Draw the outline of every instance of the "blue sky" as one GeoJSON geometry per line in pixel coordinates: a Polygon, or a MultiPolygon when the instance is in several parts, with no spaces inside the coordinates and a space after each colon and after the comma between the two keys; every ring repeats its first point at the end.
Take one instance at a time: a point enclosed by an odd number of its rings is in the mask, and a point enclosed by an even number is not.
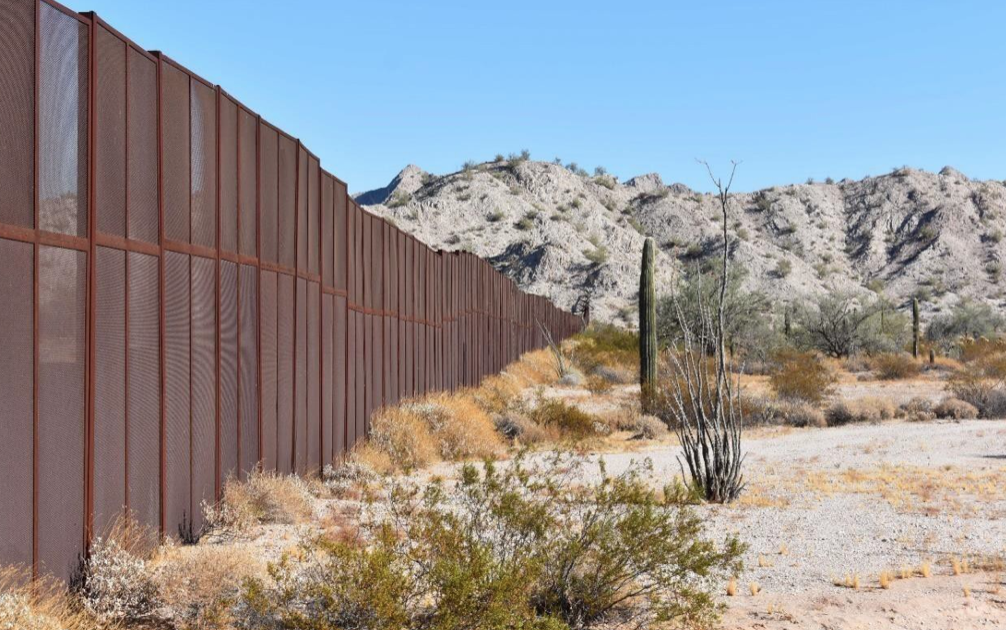
{"type": "Polygon", "coordinates": [[[383,185],[409,162],[436,173],[456,171],[464,161],[529,149],[534,159],[573,161],[590,170],[600,164],[623,179],[650,171],[701,190],[710,188],[704,171],[693,160],[700,157],[725,168],[731,158],[743,160],[735,187],[740,191],[805,180],[881,174],[903,164],[934,170],[950,163],[972,177],[1006,179],[1006,3],[989,1],[774,1],[712,0],[633,2],[470,1],[238,2],[230,0],[80,0],[74,10],[93,10],[144,47],[163,51],[204,77],[219,84],[274,123],[298,137],[356,192],[383,185]]]}

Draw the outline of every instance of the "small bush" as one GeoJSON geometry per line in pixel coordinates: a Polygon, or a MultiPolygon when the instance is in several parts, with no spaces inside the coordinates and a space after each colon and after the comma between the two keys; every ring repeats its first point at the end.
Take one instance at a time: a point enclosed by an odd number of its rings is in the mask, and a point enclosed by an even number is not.
{"type": "Polygon", "coordinates": [[[817,407],[808,403],[796,400],[798,401],[781,401],[776,407],[776,412],[782,423],[788,425],[801,428],[809,427],[814,428],[821,428],[827,425],[825,417],[822,411],[817,407]]]}
{"type": "Polygon", "coordinates": [[[475,399],[464,392],[437,394],[404,406],[407,410],[419,415],[428,426],[439,446],[440,456],[447,460],[459,460],[472,458],[484,459],[501,455],[502,446],[491,419],[476,403],[475,399]]]}
{"type": "Polygon", "coordinates": [[[898,380],[912,378],[918,376],[921,371],[921,364],[910,355],[906,353],[884,353],[878,355],[872,359],[871,365],[878,378],[885,380],[898,380]]]}
{"type": "Polygon", "coordinates": [[[907,420],[913,422],[923,422],[933,420],[936,416],[933,410],[932,401],[926,398],[920,397],[915,397],[900,406],[898,412],[902,416],[907,420]]]}
{"type": "Polygon", "coordinates": [[[825,415],[828,426],[840,426],[853,423],[875,423],[895,417],[896,411],[893,403],[887,399],[866,398],[857,400],[839,401],[830,406],[825,415]]]}
{"type": "Polygon", "coordinates": [[[506,216],[504,212],[496,210],[487,215],[487,221],[491,223],[496,223],[500,221],[506,216]]]}
{"type": "Polygon", "coordinates": [[[833,391],[836,377],[820,356],[813,352],[801,352],[789,349],[784,349],[773,354],[770,375],[770,383],[777,396],[782,399],[802,401],[818,405],[833,391]]]}
{"type": "Polygon", "coordinates": [[[969,419],[974,419],[979,417],[979,410],[973,405],[964,401],[952,397],[950,398],[944,398],[933,410],[937,418],[958,420],[969,419]]]}
{"type": "Polygon", "coordinates": [[[101,627],[101,623],[86,613],[72,595],[67,590],[65,584],[53,578],[41,577],[33,581],[29,569],[18,567],[0,567],[0,629],[7,630],[93,630],[101,627]]]}
{"type": "Polygon", "coordinates": [[[636,418],[634,426],[635,433],[634,438],[639,439],[651,440],[660,438],[668,434],[669,430],[665,423],[655,416],[647,415],[642,415],[636,418]]]}
{"type": "Polygon", "coordinates": [[[601,365],[593,369],[592,377],[596,377],[604,380],[613,385],[618,384],[630,384],[636,382],[637,378],[634,372],[622,367],[601,365]]]}
{"type": "Polygon", "coordinates": [[[386,407],[374,414],[371,421],[371,430],[369,441],[373,447],[387,454],[394,467],[409,470],[424,466],[437,460],[439,451],[437,443],[426,423],[417,414],[409,412],[399,407],[386,407]]]}
{"type": "Polygon", "coordinates": [[[243,481],[231,478],[225,483],[222,500],[214,505],[203,505],[203,511],[208,531],[226,534],[243,533],[256,524],[294,524],[306,521],[312,514],[312,497],[307,483],[299,476],[256,471],[252,473],[243,481]]]}
{"type": "Polygon", "coordinates": [[[577,439],[581,439],[600,434],[606,433],[606,425],[593,415],[583,411],[578,407],[568,404],[560,399],[540,397],[528,414],[530,420],[543,427],[558,430],[562,436],[577,439]]]}
{"type": "Polygon", "coordinates": [[[583,252],[588,261],[596,265],[604,264],[608,260],[609,256],[607,248],[603,245],[596,247],[592,250],[586,250],[583,252]]]}
{"type": "Polygon", "coordinates": [[[128,622],[133,623],[149,619],[157,607],[157,590],[148,572],[146,560],[133,554],[114,538],[96,538],[92,543],[90,555],[84,564],[82,575],[81,599],[88,612],[101,621],[108,623],[128,622]]]}
{"type": "Polygon", "coordinates": [[[676,622],[698,626],[710,624],[719,612],[711,593],[718,582],[739,571],[743,546],[730,536],[720,546],[705,539],[701,519],[680,502],[686,495],[680,488],[668,487],[661,497],[644,483],[639,466],[613,478],[600,469],[601,480],[571,489],[569,480],[591,478],[576,471],[584,463],[568,457],[557,457],[535,469],[526,468],[520,458],[501,472],[489,463],[481,470],[466,464],[458,484],[432,484],[424,490],[411,486],[396,488],[391,495],[387,519],[367,523],[362,533],[365,545],[316,539],[269,567],[270,580],[248,579],[242,598],[243,626],[305,630],[363,629],[402,630],[465,628],[520,628],[526,630],[557,630],[588,627],[613,617],[638,627],[676,622]]]}
{"type": "Polygon", "coordinates": [[[585,383],[586,388],[594,395],[602,395],[608,393],[613,387],[613,382],[595,372],[595,373],[587,377],[585,383]]]}

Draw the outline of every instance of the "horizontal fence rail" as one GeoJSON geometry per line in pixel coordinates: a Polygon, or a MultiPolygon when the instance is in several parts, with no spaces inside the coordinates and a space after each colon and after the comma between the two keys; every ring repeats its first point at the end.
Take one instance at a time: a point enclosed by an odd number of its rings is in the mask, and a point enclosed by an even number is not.
{"type": "Polygon", "coordinates": [[[467,253],[435,251],[393,225],[364,211],[300,141],[267,122],[231,95],[162,54],[147,52],[92,13],[79,14],[47,0],[0,0],[0,289],[5,307],[0,311],[0,473],[0,563],[31,565],[35,572],[68,577],[89,544],[125,511],[168,536],[202,525],[200,504],[218,499],[225,481],[257,469],[304,474],[334,463],[366,435],[373,411],[407,397],[472,385],[545,341],[539,323],[559,340],[580,330],[582,321],[538,296],[525,294],[482,259],[467,253]]]}

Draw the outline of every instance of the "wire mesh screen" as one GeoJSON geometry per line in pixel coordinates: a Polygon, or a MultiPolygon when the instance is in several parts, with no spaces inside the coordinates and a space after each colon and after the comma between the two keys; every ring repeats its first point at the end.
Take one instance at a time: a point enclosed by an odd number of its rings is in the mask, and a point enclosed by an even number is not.
{"type": "Polygon", "coordinates": [[[321,216],[321,199],[319,191],[320,183],[319,179],[320,175],[319,161],[314,157],[309,155],[307,163],[307,203],[306,207],[307,213],[307,266],[309,272],[316,275],[320,273],[319,266],[320,229],[319,224],[321,216]]]}
{"type": "MultiPolygon", "coordinates": [[[[261,345],[260,360],[261,370],[259,375],[261,384],[261,454],[264,470],[273,471],[279,469],[278,446],[278,376],[279,372],[278,315],[277,303],[278,297],[278,280],[276,272],[262,271],[260,287],[260,306],[261,345]]],[[[250,463],[246,460],[242,463],[246,466],[250,463]]]]}
{"type": "Polygon", "coordinates": [[[38,160],[38,229],[75,236],[87,236],[88,155],[88,33],[86,24],[46,4],[42,4],[40,15],[39,117],[38,160]]]}
{"type": "Polygon", "coordinates": [[[38,370],[37,501],[37,563],[46,571],[63,578],[69,577],[83,548],[85,432],[85,330],[87,265],[85,252],[41,246],[38,253],[38,356],[38,370]]]}
{"type": "Polygon", "coordinates": [[[334,361],[332,373],[333,381],[333,399],[334,413],[333,447],[335,456],[347,451],[347,413],[349,394],[347,387],[349,372],[347,368],[347,358],[349,354],[347,350],[347,298],[340,296],[334,296],[334,328],[333,345],[334,361]]]}
{"type": "Polygon", "coordinates": [[[306,470],[312,471],[319,469],[321,465],[322,441],[320,411],[321,398],[320,383],[321,362],[320,349],[320,319],[321,315],[320,286],[317,282],[307,282],[307,307],[306,318],[307,322],[305,342],[307,348],[306,359],[307,432],[306,436],[307,448],[306,470]]]}
{"type": "Polygon", "coordinates": [[[270,127],[260,122],[259,127],[259,201],[259,232],[260,238],[259,255],[265,261],[273,263],[277,262],[278,243],[277,238],[278,225],[277,221],[278,187],[278,134],[270,127]]]}
{"type": "Polygon", "coordinates": [[[295,288],[295,277],[279,273],[277,287],[277,347],[278,351],[277,382],[277,470],[285,474],[292,471],[294,452],[294,407],[295,403],[294,386],[295,364],[294,352],[295,338],[294,322],[295,288]]]}
{"type": "Polygon", "coordinates": [[[219,445],[219,477],[222,483],[235,474],[238,468],[238,442],[240,434],[238,412],[238,268],[236,263],[221,260],[219,270],[219,367],[218,371],[219,385],[218,437],[219,445]]]}
{"type": "Polygon", "coordinates": [[[216,109],[216,94],[214,89],[196,80],[192,80],[190,89],[191,173],[191,243],[207,247],[214,247],[216,243],[217,166],[216,152],[217,132],[216,109]]]}
{"type": "Polygon", "coordinates": [[[4,359],[0,364],[0,425],[3,429],[4,439],[0,440],[0,505],[5,506],[0,512],[0,563],[30,565],[32,561],[32,522],[33,500],[32,484],[33,416],[33,267],[34,248],[32,244],[0,239],[0,292],[8,298],[0,312],[0,345],[3,349],[4,359]]]}
{"type": "Polygon", "coordinates": [[[96,59],[95,64],[96,100],[103,105],[95,110],[95,196],[98,227],[99,231],[118,236],[126,236],[126,198],[125,194],[126,162],[126,44],[104,27],[99,26],[95,30],[96,59]]]}
{"type": "Polygon", "coordinates": [[[334,364],[333,359],[334,348],[333,339],[335,331],[334,324],[334,296],[329,294],[321,294],[321,320],[320,324],[321,352],[320,382],[321,392],[321,401],[319,410],[321,435],[321,456],[323,465],[331,463],[334,455],[333,434],[335,427],[335,419],[333,397],[334,376],[333,371],[334,364]]]}
{"type": "Polygon", "coordinates": [[[308,364],[307,341],[307,281],[299,277],[296,281],[295,339],[294,358],[295,364],[294,373],[295,377],[294,390],[295,403],[294,428],[295,453],[294,454],[295,469],[298,473],[306,471],[308,442],[308,395],[307,378],[308,364]]]}
{"type": "Polygon", "coordinates": [[[334,182],[331,177],[325,174],[322,180],[321,195],[321,253],[321,271],[323,286],[330,287],[334,285],[334,268],[335,264],[333,248],[335,240],[334,209],[333,199],[334,189],[334,182]]]}
{"type": "Polygon", "coordinates": [[[283,135],[278,135],[278,231],[279,263],[292,270],[296,265],[296,220],[297,152],[296,143],[291,139],[283,135]]]}
{"type": "Polygon", "coordinates": [[[95,387],[93,447],[94,451],[94,529],[103,535],[126,506],[125,486],[126,472],[126,273],[126,251],[98,247],[96,253],[95,316],[95,387]]]}
{"type": "Polygon", "coordinates": [[[228,252],[238,252],[238,153],[238,107],[230,98],[222,97],[219,100],[219,202],[220,250],[228,252]]]}
{"type": "MultiPolygon", "coordinates": [[[[238,371],[239,391],[240,438],[239,442],[240,470],[242,474],[252,471],[259,460],[259,412],[258,357],[259,324],[258,299],[259,286],[257,281],[258,271],[254,266],[241,265],[239,283],[239,367],[238,371]]],[[[273,296],[276,291],[273,285],[273,296]]],[[[273,412],[273,426],[275,417],[273,412]]]]}
{"type": "Polygon", "coordinates": [[[165,239],[187,243],[190,241],[190,190],[190,139],[190,78],[172,64],[161,62],[161,99],[160,118],[162,130],[161,141],[162,160],[161,164],[165,239]]]}
{"type": "Polygon", "coordinates": [[[308,195],[307,176],[307,157],[306,152],[302,147],[298,147],[297,156],[296,187],[296,238],[297,242],[296,253],[296,268],[301,271],[307,271],[308,267],[307,259],[308,245],[308,234],[307,199],[308,195]]]}
{"type": "Polygon", "coordinates": [[[175,535],[185,520],[191,519],[190,488],[190,398],[191,384],[190,341],[191,337],[189,256],[173,252],[166,252],[163,259],[164,305],[163,323],[164,337],[165,398],[164,403],[164,476],[163,482],[164,504],[164,526],[166,534],[175,535]]]}
{"type": "Polygon", "coordinates": [[[249,256],[257,256],[258,202],[257,198],[258,192],[258,122],[256,117],[242,107],[238,115],[239,126],[238,131],[238,200],[240,219],[239,249],[241,254],[249,256]]]}
{"type": "Polygon", "coordinates": [[[196,532],[202,527],[202,511],[199,507],[204,500],[210,503],[215,501],[215,476],[216,406],[217,402],[216,387],[216,260],[193,256],[191,260],[191,438],[191,478],[192,486],[190,519],[196,532]]]}
{"type": "Polygon", "coordinates": [[[158,219],[158,201],[157,114],[157,64],[139,52],[129,47],[128,53],[127,108],[126,120],[128,141],[126,145],[127,161],[127,184],[126,188],[128,233],[130,238],[152,243],[157,242],[159,236],[158,219]]]}
{"type": "Polygon", "coordinates": [[[35,105],[35,4],[31,2],[6,2],[1,6],[5,16],[0,22],[0,129],[4,130],[4,150],[0,152],[0,196],[4,201],[0,206],[0,223],[30,228],[34,226],[34,174],[35,152],[34,135],[35,105]]]}
{"type": "Polygon", "coordinates": [[[130,252],[128,256],[128,348],[127,363],[129,370],[127,395],[128,505],[135,518],[143,524],[156,529],[160,523],[160,426],[161,416],[160,379],[160,324],[159,259],[153,256],[130,252]]]}

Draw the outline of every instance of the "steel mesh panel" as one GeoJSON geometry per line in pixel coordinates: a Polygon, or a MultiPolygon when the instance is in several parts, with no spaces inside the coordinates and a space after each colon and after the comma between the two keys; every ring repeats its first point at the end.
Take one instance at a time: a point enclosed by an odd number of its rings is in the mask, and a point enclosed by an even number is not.
{"type": "MultiPolygon", "coordinates": [[[[374,317],[368,313],[362,316],[362,330],[364,338],[364,354],[363,358],[364,372],[362,378],[364,382],[364,406],[363,419],[368,421],[376,406],[375,402],[377,397],[376,376],[381,355],[375,350],[375,332],[374,317]]],[[[363,435],[362,431],[357,434],[363,435]]]]}
{"type": "Polygon", "coordinates": [[[155,529],[159,527],[160,457],[160,332],[159,261],[157,257],[128,252],[128,357],[129,374],[127,395],[128,441],[128,505],[135,518],[141,523],[155,529]]]}
{"type": "Polygon", "coordinates": [[[278,143],[278,206],[279,264],[292,269],[296,266],[296,204],[297,168],[297,147],[295,142],[286,136],[279,135],[278,143]]]}
{"type": "Polygon", "coordinates": [[[170,64],[161,62],[161,122],[162,130],[161,143],[164,213],[164,227],[166,239],[188,243],[190,239],[190,139],[190,79],[185,73],[170,64]]]}
{"type": "Polygon", "coordinates": [[[334,286],[334,258],[333,249],[335,238],[334,212],[333,203],[334,182],[328,174],[323,174],[321,193],[321,236],[322,240],[321,253],[321,273],[324,286],[329,287],[334,286]]]}
{"type": "Polygon", "coordinates": [[[86,253],[49,247],[40,247],[38,254],[38,362],[37,511],[38,515],[37,532],[38,560],[42,570],[63,578],[70,575],[83,548],[85,420],[86,253]]]}
{"type": "Polygon", "coordinates": [[[239,126],[238,133],[238,199],[240,218],[240,254],[252,256],[257,255],[257,173],[258,169],[257,158],[257,137],[258,121],[254,115],[242,108],[238,115],[239,126]]]}
{"type": "Polygon", "coordinates": [[[394,404],[398,402],[400,398],[399,372],[398,369],[399,364],[398,345],[398,319],[388,316],[385,320],[385,342],[389,359],[386,365],[387,385],[386,389],[387,395],[387,404],[394,404]]]}
{"type": "MultiPolygon", "coordinates": [[[[3,359],[0,363],[0,424],[3,428],[3,437],[0,441],[0,471],[3,481],[0,487],[0,545],[0,564],[28,564],[32,562],[32,521],[33,499],[32,461],[33,443],[33,244],[0,239],[0,295],[4,295],[4,306],[0,311],[0,346],[3,350],[3,359]]],[[[14,35],[3,31],[14,26],[0,23],[0,46],[6,45],[14,35]]],[[[12,60],[4,60],[0,53],[0,64],[10,65],[12,60]]],[[[4,95],[0,92],[0,103],[4,103],[4,95]]]]}
{"type": "Polygon", "coordinates": [[[320,457],[322,445],[320,410],[321,397],[320,386],[320,342],[320,284],[310,281],[307,285],[307,329],[306,334],[307,356],[307,470],[312,471],[319,469],[321,462],[320,457]]]}
{"type": "Polygon", "coordinates": [[[370,409],[371,414],[385,404],[384,389],[384,376],[386,369],[386,355],[384,345],[384,316],[370,316],[371,324],[371,336],[372,342],[368,349],[368,353],[371,357],[372,382],[370,409]]]}
{"type": "Polygon", "coordinates": [[[191,327],[189,256],[166,251],[163,256],[164,274],[164,345],[165,383],[164,417],[165,429],[163,446],[165,457],[164,480],[164,514],[165,534],[175,536],[184,519],[191,519],[190,488],[190,401],[191,376],[190,349],[191,327]]]}
{"type": "MultiPolygon", "coordinates": [[[[358,337],[356,325],[356,312],[347,308],[345,313],[347,332],[345,340],[346,344],[346,359],[347,363],[344,367],[346,374],[345,384],[346,390],[346,411],[345,422],[346,450],[351,449],[355,441],[355,428],[357,412],[357,394],[356,379],[359,354],[357,348],[358,337]]],[[[359,404],[362,404],[362,398],[359,404]]]]}
{"type": "Polygon", "coordinates": [[[296,284],[295,365],[295,382],[294,386],[295,402],[295,426],[294,430],[295,450],[295,470],[302,472],[306,471],[308,442],[308,398],[307,375],[308,364],[307,341],[307,280],[298,277],[296,284]]]}
{"type": "Polygon", "coordinates": [[[305,149],[301,148],[297,152],[298,158],[296,176],[296,208],[297,218],[296,222],[297,238],[296,265],[298,270],[307,271],[308,228],[307,211],[308,206],[307,201],[308,190],[307,181],[307,157],[305,149]]]}
{"type": "Polygon", "coordinates": [[[277,435],[278,471],[285,473],[291,473],[293,461],[294,403],[294,323],[295,281],[293,277],[279,273],[277,302],[278,306],[277,325],[278,370],[277,383],[277,435]]]}
{"type": "Polygon", "coordinates": [[[79,21],[44,3],[40,10],[40,40],[38,171],[39,190],[38,227],[43,230],[78,236],[87,234],[88,118],[88,44],[87,27],[79,21]]]}
{"type": "MultiPolygon", "coordinates": [[[[3,131],[3,150],[0,155],[0,222],[29,228],[34,227],[34,176],[35,146],[34,141],[35,93],[35,3],[25,1],[9,2],[3,4],[4,19],[0,21],[0,127],[3,131]]],[[[8,544],[0,535],[0,549],[7,549],[14,541],[8,544]]]]}
{"type": "Polygon", "coordinates": [[[219,184],[220,246],[223,251],[238,252],[238,208],[238,158],[237,154],[238,112],[236,104],[228,98],[221,97],[219,116],[219,184]]]}
{"type": "Polygon", "coordinates": [[[104,535],[125,506],[126,443],[126,252],[107,248],[97,248],[95,261],[96,283],[94,289],[95,302],[94,395],[94,434],[93,438],[94,460],[93,503],[95,532],[104,535]]]}
{"type": "Polygon", "coordinates": [[[191,508],[192,521],[197,529],[202,526],[202,511],[199,507],[204,500],[212,503],[215,499],[216,445],[216,260],[193,256],[191,260],[191,318],[191,447],[192,485],[191,508]]]}
{"type": "Polygon", "coordinates": [[[192,243],[206,247],[215,247],[217,223],[216,214],[217,192],[216,138],[217,134],[216,107],[216,93],[213,89],[198,81],[193,80],[190,84],[191,114],[191,217],[192,243]]]}
{"type": "Polygon", "coordinates": [[[335,257],[334,264],[334,282],[337,289],[347,290],[348,284],[348,233],[347,210],[347,194],[346,187],[342,182],[334,181],[334,210],[335,232],[334,253],[335,257]]]}
{"type": "Polygon", "coordinates": [[[396,322],[398,345],[398,358],[396,367],[397,371],[398,391],[398,399],[405,398],[409,395],[409,371],[407,367],[407,363],[409,354],[409,343],[408,322],[401,319],[396,322]]]}
{"type": "Polygon", "coordinates": [[[383,243],[385,222],[375,217],[371,217],[370,222],[371,229],[370,240],[370,258],[367,262],[370,273],[371,307],[377,310],[384,310],[384,287],[385,263],[383,243]]]}
{"type": "Polygon", "coordinates": [[[358,206],[353,202],[349,209],[350,214],[349,233],[350,242],[349,247],[349,273],[353,275],[350,279],[350,302],[355,305],[364,305],[364,269],[362,253],[363,218],[358,206]]]}
{"type": "MultiPolygon", "coordinates": [[[[259,434],[258,365],[257,357],[258,335],[258,299],[257,268],[243,264],[240,268],[239,287],[239,368],[238,372],[239,386],[240,438],[240,472],[245,473],[251,471],[259,460],[258,445],[259,434]]],[[[275,425],[274,420],[275,400],[273,395],[273,428],[275,425]]],[[[276,291],[273,285],[273,296],[276,291]]]]}
{"type": "MultiPolygon", "coordinates": [[[[367,380],[366,376],[368,369],[366,349],[363,341],[358,341],[355,346],[355,394],[356,400],[353,433],[353,440],[350,444],[350,447],[365,436],[365,424],[368,417],[367,406],[367,380]]],[[[362,313],[354,312],[355,324],[355,331],[358,336],[366,340],[365,317],[362,313]]]]}
{"type": "Polygon", "coordinates": [[[155,63],[137,51],[128,49],[127,116],[128,142],[126,147],[127,155],[127,200],[128,236],[133,239],[154,243],[158,242],[158,202],[157,117],[157,67],[155,63]]]}
{"type": "Polygon", "coordinates": [[[278,338],[277,303],[278,293],[277,274],[269,271],[261,271],[260,302],[261,352],[260,356],[261,368],[261,429],[262,435],[261,444],[263,468],[269,471],[278,470],[278,388],[278,338]]]}
{"type": "Polygon", "coordinates": [[[278,133],[263,123],[259,125],[259,182],[260,196],[259,200],[260,224],[260,255],[263,260],[273,263],[277,262],[277,234],[278,226],[277,222],[278,160],[278,133]]]}
{"type": "Polygon", "coordinates": [[[238,270],[237,264],[227,261],[221,261],[219,269],[219,374],[219,475],[222,482],[235,475],[238,469],[238,438],[239,434],[238,403],[238,270]]]}
{"type": "Polygon", "coordinates": [[[376,277],[379,273],[380,265],[376,266],[373,252],[374,248],[373,231],[373,218],[368,212],[360,211],[360,220],[361,244],[357,254],[362,270],[362,305],[369,310],[375,308],[375,299],[376,277]]]}
{"type": "Polygon", "coordinates": [[[125,189],[126,167],[126,44],[103,27],[99,26],[95,30],[96,63],[95,72],[96,89],[95,134],[95,196],[98,227],[99,231],[125,237],[126,225],[126,206],[125,189]]]}
{"type": "Polygon", "coordinates": [[[334,378],[333,373],[334,362],[333,357],[334,346],[333,342],[334,328],[334,296],[325,293],[321,298],[321,371],[320,375],[321,397],[320,414],[321,436],[321,462],[322,466],[332,463],[333,454],[333,433],[335,425],[333,393],[334,378]]]}
{"type": "Polygon", "coordinates": [[[314,274],[320,274],[319,265],[319,226],[321,211],[321,200],[319,190],[319,176],[320,172],[318,159],[309,156],[307,164],[307,214],[308,218],[307,225],[307,240],[308,270],[314,274]]]}
{"type": "Polygon", "coordinates": [[[346,443],[348,396],[347,384],[348,372],[346,363],[347,359],[347,319],[348,315],[346,298],[341,296],[334,296],[334,325],[333,354],[334,358],[332,371],[333,385],[332,395],[334,408],[333,448],[335,457],[346,451],[346,443]]]}

